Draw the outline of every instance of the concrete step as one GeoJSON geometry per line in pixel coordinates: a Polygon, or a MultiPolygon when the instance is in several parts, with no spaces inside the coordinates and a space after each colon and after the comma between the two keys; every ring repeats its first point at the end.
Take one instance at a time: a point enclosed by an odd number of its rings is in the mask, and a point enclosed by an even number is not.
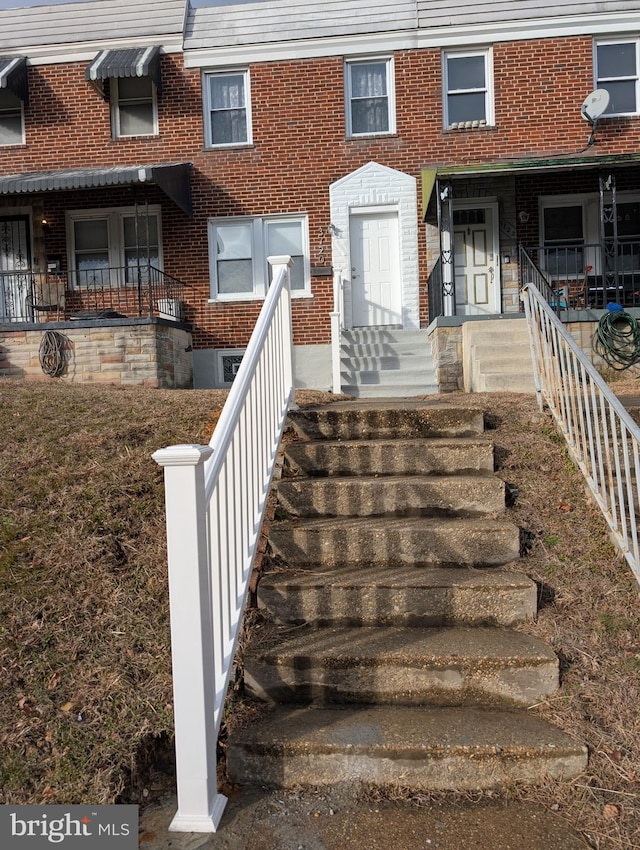
{"type": "Polygon", "coordinates": [[[535,393],[535,384],[532,372],[528,372],[520,373],[516,372],[508,373],[495,373],[487,372],[483,373],[478,383],[477,392],[500,392],[531,393],[535,393]]]}
{"type": "Polygon", "coordinates": [[[503,481],[492,474],[428,476],[373,476],[290,479],[281,480],[278,487],[278,504],[289,516],[312,517],[348,516],[353,517],[384,516],[388,517],[440,515],[445,516],[495,514],[505,510],[505,486],[503,481]]]}
{"type": "Polygon", "coordinates": [[[494,468],[494,445],[485,439],[462,438],[458,439],[435,438],[431,439],[379,440],[303,441],[292,443],[285,448],[286,474],[317,476],[331,475],[390,475],[415,474],[419,475],[482,472],[492,472],[494,468]]]}
{"type": "Polygon", "coordinates": [[[512,626],[535,618],[537,611],[537,585],[523,573],[497,568],[480,570],[470,569],[407,566],[381,567],[375,565],[316,570],[283,570],[263,575],[258,586],[258,604],[277,623],[324,625],[389,625],[418,627],[452,625],[490,625],[512,626]]]}
{"type": "Polygon", "coordinates": [[[403,373],[403,383],[395,382],[376,384],[341,384],[341,391],[346,395],[356,399],[410,399],[417,396],[434,395],[439,394],[439,387],[436,383],[420,381],[414,384],[404,382],[405,375],[403,373]]]}
{"type": "Polygon", "coordinates": [[[484,429],[484,418],[482,409],[477,407],[460,407],[421,400],[417,401],[408,400],[390,405],[383,402],[340,402],[320,407],[309,407],[290,411],[288,420],[300,439],[315,440],[323,438],[333,440],[365,440],[390,438],[399,439],[422,437],[469,437],[481,435],[484,429]]]}
{"type": "Polygon", "coordinates": [[[244,655],[245,688],[256,698],[277,702],[357,703],[361,704],[518,706],[529,707],[555,692],[559,685],[557,657],[541,640],[513,630],[490,627],[409,628],[361,627],[307,628],[290,637],[283,637],[272,647],[256,646],[244,655]]]}
{"type": "Polygon", "coordinates": [[[435,371],[430,368],[421,368],[417,366],[408,367],[404,365],[388,369],[364,369],[353,371],[341,370],[342,385],[365,386],[388,384],[391,388],[398,382],[418,389],[422,386],[435,384],[435,371]]]}
{"type": "Polygon", "coordinates": [[[276,522],[271,525],[269,541],[273,554],[288,566],[296,567],[313,565],[334,566],[370,565],[376,563],[386,566],[408,564],[419,566],[437,565],[460,566],[483,566],[504,565],[517,559],[520,553],[519,528],[505,519],[476,518],[400,518],[390,521],[384,518],[351,518],[309,519],[276,522]]]}
{"type": "Polygon", "coordinates": [[[358,328],[342,331],[341,342],[342,346],[390,346],[405,345],[410,346],[417,350],[423,350],[430,351],[431,347],[426,329],[417,329],[411,330],[399,328],[383,327],[371,327],[369,328],[358,328]]]}
{"type": "Polygon", "coordinates": [[[341,367],[349,373],[368,370],[377,371],[383,370],[396,371],[402,368],[413,368],[434,371],[431,355],[425,357],[424,353],[413,351],[409,345],[400,349],[375,352],[365,346],[357,350],[344,349],[341,358],[341,367]]]}
{"type": "Polygon", "coordinates": [[[409,787],[415,791],[496,789],[518,783],[541,783],[550,778],[567,780],[580,774],[587,765],[587,749],[565,734],[524,711],[503,711],[472,708],[414,707],[394,705],[344,708],[290,707],[277,708],[257,723],[239,728],[230,737],[227,748],[227,766],[231,782],[269,787],[326,786],[342,781],[358,785],[386,788],[409,787]]]}

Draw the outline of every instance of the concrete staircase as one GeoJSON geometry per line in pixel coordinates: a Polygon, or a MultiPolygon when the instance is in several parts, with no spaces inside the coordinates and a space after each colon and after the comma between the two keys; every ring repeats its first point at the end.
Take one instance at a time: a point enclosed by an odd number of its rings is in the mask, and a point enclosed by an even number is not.
{"type": "Polygon", "coordinates": [[[463,324],[463,372],[464,388],[466,392],[490,392],[494,391],[532,393],[535,391],[529,339],[526,320],[522,318],[475,321],[468,321],[463,324]]]}
{"type": "Polygon", "coordinates": [[[438,389],[431,351],[431,344],[424,330],[405,330],[388,327],[371,327],[342,332],[341,357],[341,370],[342,392],[355,398],[406,397],[436,393],[438,389]]]}
{"type": "Polygon", "coordinates": [[[290,420],[296,439],[287,445],[283,477],[278,486],[278,512],[269,534],[274,569],[261,578],[258,601],[271,621],[270,638],[255,641],[243,658],[247,691],[272,705],[266,717],[230,736],[227,763],[231,781],[275,787],[333,784],[340,781],[425,790],[494,788],[516,782],[537,783],[548,777],[572,777],[586,767],[586,748],[526,710],[559,688],[558,660],[548,645],[518,630],[517,625],[536,616],[537,586],[512,564],[519,559],[519,529],[506,518],[504,485],[493,473],[493,446],[483,434],[483,412],[479,409],[406,401],[393,404],[345,402],[291,412],[290,420]]]}

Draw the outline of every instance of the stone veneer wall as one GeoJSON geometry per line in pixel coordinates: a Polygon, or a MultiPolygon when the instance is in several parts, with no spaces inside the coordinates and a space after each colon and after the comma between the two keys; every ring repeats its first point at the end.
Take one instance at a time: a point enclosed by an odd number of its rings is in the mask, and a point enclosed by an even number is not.
{"type": "Polygon", "coordinates": [[[63,335],[66,345],[67,364],[58,379],[76,383],[98,383],[147,386],[161,388],[193,388],[192,345],[191,332],[183,326],[157,319],[120,319],[65,322],[0,329],[0,377],[34,380],[52,380],[42,369],[39,357],[39,350],[45,331],[53,330],[63,335]]]}
{"type": "Polygon", "coordinates": [[[445,393],[463,389],[464,384],[463,377],[462,324],[450,326],[436,326],[429,336],[432,346],[432,353],[436,377],[440,392],[445,393]]]}

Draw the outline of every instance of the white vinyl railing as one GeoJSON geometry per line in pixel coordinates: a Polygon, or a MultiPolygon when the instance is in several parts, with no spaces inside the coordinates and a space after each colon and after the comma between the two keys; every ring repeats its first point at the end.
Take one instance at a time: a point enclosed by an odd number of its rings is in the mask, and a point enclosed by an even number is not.
{"type": "Polygon", "coordinates": [[[341,393],[341,338],[343,323],[344,308],[343,299],[343,282],[341,270],[335,270],[333,280],[333,309],[330,315],[331,325],[332,378],[332,392],[337,394],[341,393]]]}
{"type": "Polygon", "coordinates": [[[636,578],[640,583],[640,553],[638,535],[640,463],[640,430],[619,400],[565,328],[535,283],[536,271],[534,266],[528,269],[529,280],[523,285],[522,294],[530,335],[535,383],[540,409],[547,404],[567,442],[571,456],[581,471],[612,532],[612,537],[624,555],[636,578]]]}
{"type": "Polygon", "coordinates": [[[217,830],[227,799],[217,791],[216,746],[230,674],[232,670],[250,576],[287,412],[293,399],[292,342],[289,277],[290,257],[269,257],[274,278],[209,445],[177,445],[154,452],[153,459],[164,468],[170,605],[178,810],[169,828],[173,831],[210,832],[217,830]]]}

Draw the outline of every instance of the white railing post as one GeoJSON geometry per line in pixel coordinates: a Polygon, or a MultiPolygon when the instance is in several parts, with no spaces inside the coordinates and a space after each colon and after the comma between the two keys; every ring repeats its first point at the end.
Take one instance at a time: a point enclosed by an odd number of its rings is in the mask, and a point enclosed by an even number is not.
{"type": "Polygon", "coordinates": [[[213,453],[209,446],[177,445],[155,451],[152,458],[164,469],[171,629],[178,810],[169,828],[173,831],[211,832],[216,831],[227,800],[217,789],[216,762],[217,730],[214,718],[215,686],[212,613],[208,556],[204,463],[213,453]]]}
{"type": "Polygon", "coordinates": [[[290,403],[294,404],[294,397],[295,387],[293,369],[293,340],[291,306],[290,271],[293,261],[290,255],[282,255],[278,256],[271,256],[267,258],[272,270],[272,280],[276,279],[279,273],[286,273],[286,282],[285,286],[286,294],[283,304],[283,316],[282,327],[283,337],[284,376],[285,383],[291,387],[290,403]]]}
{"type": "Polygon", "coordinates": [[[332,392],[338,394],[342,392],[341,379],[340,357],[341,349],[342,311],[342,275],[340,270],[334,271],[333,286],[333,309],[330,315],[331,323],[331,347],[332,369],[332,392]]]}

